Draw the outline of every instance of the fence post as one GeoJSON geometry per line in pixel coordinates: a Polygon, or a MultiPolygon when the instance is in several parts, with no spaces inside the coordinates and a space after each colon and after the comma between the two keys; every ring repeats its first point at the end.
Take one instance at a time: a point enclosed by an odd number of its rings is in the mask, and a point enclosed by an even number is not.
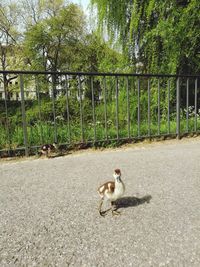
{"type": "Polygon", "coordinates": [[[8,155],[11,156],[11,142],[12,144],[11,140],[10,127],[10,122],[8,112],[8,102],[7,104],[8,97],[8,93],[6,83],[6,74],[3,74],[3,85],[5,97],[4,103],[5,101],[5,105],[6,121],[6,134],[7,136],[6,143],[7,141],[9,146],[8,151],[8,155]]]}
{"type": "Polygon", "coordinates": [[[138,91],[138,97],[137,95],[138,99],[137,98],[138,102],[138,115],[137,113],[138,121],[137,120],[138,128],[138,137],[140,137],[140,81],[138,77],[137,89],[138,91]]]}
{"type": "Polygon", "coordinates": [[[82,92],[81,79],[79,74],[78,76],[78,88],[80,103],[80,118],[81,134],[81,142],[84,143],[84,136],[83,121],[83,113],[82,98],[82,92]]]}
{"type": "Polygon", "coordinates": [[[189,131],[189,78],[187,78],[187,82],[186,93],[186,130],[188,134],[189,131]]]}
{"type": "Polygon", "coordinates": [[[22,117],[23,129],[24,140],[25,150],[25,156],[27,156],[28,158],[29,154],[28,140],[27,125],[26,118],[25,107],[24,90],[24,83],[23,76],[24,75],[20,74],[20,84],[21,100],[22,117]]]}
{"type": "Polygon", "coordinates": [[[161,114],[160,107],[160,80],[158,77],[158,100],[157,98],[158,104],[158,134],[160,137],[160,119],[161,115],[159,114],[161,114]]]}
{"type": "Polygon", "coordinates": [[[105,126],[105,130],[106,142],[108,139],[108,131],[107,127],[108,129],[107,124],[107,96],[106,81],[106,76],[104,76],[103,78],[103,82],[104,98],[104,110],[105,126]]]}
{"type": "Polygon", "coordinates": [[[53,114],[54,130],[54,142],[58,143],[56,142],[58,142],[57,129],[56,112],[55,102],[56,94],[56,77],[53,73],[52,75],[52,102],[53,114]]]}
{"type": "Polygon", "coordinates": [[[197,88],[198,84],[197,81],[197,77],[195,80],[195,104],[194,102],[195,110],[195,115],[194,130],[196,134],[197,132],[197,98],[198,100],[197,95],[197,88]]]}
{"type": "Polygon", "coordinates": [[[39,84],[39,80],[38,76],[35,76],[36,93],[36,95],[38,103],[38,114],[39,118],[40,134],[40,143],[43,144],[43,132],[42,123],[41,108],[41,104],[40,93],[39,84]]]}
{"type": "Polygon", "coordinates": [[[177,78],[176,85],[176,111],[177,115],[176,122],[176,133],[177,139],[180,139],[180,83],[179,78],[177,78]]]}
{"type": "Polygon", "coordinates": [[[150,79],[148,79],[148,135],[150,138],[151,134],[151,101],[150,90],[151,92],[150,87],[150,79]]]}
{"type": "Polygon", "coordinates": [[[116,88],[115,94],[116,92],[116,124],[117,136],[117,140],[119,140],[119,102],[118,100],[119,90],[118,77],[117,76],[115,77],[116,81],[116,86],[115,90],[116,88]]]}
{"type": "Polygon", "coordinates": [[[127,124],[128,128],[128,137],[130,140],[131,135],[130,137],[130,105],[129,90],[129,84],[128,75],[126,78],[126,82],[127,96],[127,118],[128,126],[127,124]]]}
{"type": "Polygon", "coordinates": [[[94,91],[93,76],[91,76],[91,84],[92,100],[92,115],[93,119],[94,133],[94,143],[96,143],[96,123],[95,108],[95,100],[94,91]]]}
{"type": "Polygon", "coordinates": [[[70,120],[69,105],[69,100],[68,96],[69,90],[69,84],[68,77],[69,76],[65,75],[65,81],[66,97],[66,104],[67,118],[68,132],[68,136],[69,144],[71,144],[71,131],[70,120]]]}
{"type": "Polygon", "coordinates": [[[168,90],[167,96],[168,94],[167,98],[168,106],[168,116],[167,114],[168,122],[168,134],[170,134],[170,90],[171,84],[169,79],[168,81],[168,88],[167,92],[168,90]]]}

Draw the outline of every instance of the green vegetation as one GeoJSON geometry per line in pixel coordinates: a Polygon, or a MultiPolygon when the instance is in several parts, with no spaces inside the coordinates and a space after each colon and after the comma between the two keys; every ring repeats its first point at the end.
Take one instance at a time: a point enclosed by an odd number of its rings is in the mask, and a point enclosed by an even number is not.
{"type": "Polygon", "coordinates": [[[200,32],[199,27],[200,19],[199,14],[200,4],[199,0],[180,0],[176,1],[172,0],[126,0],[122,1],[108,0],[91,0],[93,6],[97,8],[99,29],[103,32],[106,26],[109,35],[114,39],[117,37],[129,59],[133,65],[133,69],[136,70],[135,63],[139,62],[143,63],[143,72],[149,73],[194,74],[199,73],[200,69],[200,55],[199,50],[200,32]]]}
{"type": "MultiPolygon", "coordinates": [[[[86,16],[80,6],[63,0],[32,0],[12,1],[2,0],[0,7],[0,70],[23,70],[54,71],[58,73],[63,71],[106,72],[123,73],[198,74],[200,70],[200,52],[199,48],[200,38],[199,18],[200,2],[196,0],[162,0],[151,0],[147,1],[131,0],[120,1],[112,0],[91,0],[91,5],[97,13],[97,23],[89,29],[86,16]]],[[[138,105],[137,78],[118,78],[118,98],[116,98],[116,78],[106,77],[106,92],[103,78],[95,76],[93,82],[94,92],[95,114],[93,114],[91,79],[86,75],[82,77],[64,77],[57,75],[36,76],[30,75],[24,76],[24,80],[27,127],[29,144],[33,146],[56,140],[60,143],[94,142],[99,140],[110,139],[123,138],[129,137],[136,138],[139,131],[141,136],[149,136],[149,122],[151,135],[176,133],[176,79],[150,78],[150,123],[148,119],[148,78],[140,78],[140,126],[138,130],[138,105]],[[83,131],[81,127],[80,100],[79,89],[81,83],[83,122],[83,131]],[[69,87],[69,115],[67,110],[66,93],[66,86],[67,82],[69,87]],[[169,98],[168,100],[168,81],[170,85],[169,98]],[[160,97],[160,111],[158,107],[158,97],[160,97]],[[127,96],[127,83],[130,91],[127,96]],[[55,115],[52,109],[55,103],[55,115]],[[104,122],[107,114],[107,124],[104,122]],[[160,126],[157,124],[160,116],[160,126]],[[170,119],[170,126],[168,122],[168,115],[170,119]],[[106,114],[105,111],[105,98],[106,100],[106,114]]],[[[13,100],[12,96],[20,92],[18,75],[0,75],[0,81],[4,86],[7,102],[7,116],[5,101],[0,101],[0,149],[15,148],[23,146],[23,135],[21,103],[13,100]]],[[[199,110],[194,111],[195,101],[195,78],[186,81],[183,77],[180,82],[181,101],[181,133],[199,130],[199,110]],[[188,121],[186,117],[186,85],[187,81],[190,87],[188,100],[190,108],[188,121]]],[[[200,107],[199,81],[198,79],[196,106],[200,107]]]]}
{"type": "MultiPolygon", "coordinates": [[[[109,71],[153,73],[182,74],[198,74],[200,70],[199,44],[200,40],[199,27],[199,16],[200,2],[196,0],[181,0],[177,1],[171,0],[127,0],[123,1],[107,0],[91,0],[91,4],[98,19],[95,20],[92,9],[90,22],[95,25],[88,25],[86,18],[80,6],[63,0],[46,0],[42,1],[36,0],[30,0],[12,1],[2,0],[0,7],[0,65],[3,70],[15,69],[48,70],[59,71],[63,70],[78,71],[109,71]],[[93,29],[88,31],[88,26],[93,29]],[[96,22],[99,27],[97,31],[96,22]],[[105,37],[108,41],[104,41],[105,37]]],[[[7,84],[12,77],[4,77],[7,84]]]]}
{"type": "MultiPolygon", "coordinates": [[[[82,108],[83,132],[81,128],[80,100],[77,99],[77,87],[73,87],[75,82],[73,78],[69,81],[70,95],[68,98],[69,118],[68,122],[67,101],[65,91],[57,92],[57,96],[55,99],[45,96],[40,95],[40,101],[36,100],[26,100],[26,116],[28,136],[28,141],[30,146],[37,146],[46,143],[51,143],[56,139],[59,144],[66,143],[74,144],[83,142],[96,144],[100,141],[105,140],[111,140],[113,144],[119,139],[127,138],[138,138],[138,130],[139,132],[139,137],[145,137],[170,134],[176,134],[176,121],[175,104],[172,85],[169,103],[170,112],[169,117],[170,122],[168,123],[168,89],[166,81],[159,81],[160,111],[160,127],[158,123],[158,81],[152,79],[151,87],[150,108],[150,121],[148,121],[148,100],[147,81],[140,79],[140,129],[138,125],[138,102],[137,79],[133,78],[106,78],[106,92],[105,87],[104,79],[95,78],[93,84],[95,88],[101,88],[100,98],[98,95],[99,90],[94,90],[94,101],[95,105],[93,110],[91,91],[91,83],[86,79],[82,85],[84,90],[82,88],[82,108]],[[117,81],[119,90],[118,97],[116,99],[116,85],[117,81]],[[53,101],[55,101],[55,115],[53,112],[53,101]],[[106,100],[106,110],[105,107],[105,98],[106,100]],[[127,83],[129,89],[127,91],[127,83]]],[[[11,148],[22,147],[24,142],[23,138],[22,117],[21,106],[19,102],[10,101],[11,105],[8,103],[9,122],[8,120],[9,134],[6,131],[6,119],[4,105],[2,100],[0,107],[2,116],[0,121],[1,125],[0,129],[0,149],[9,148],[9,142],[11,148]]],[[[181,109],[181,133],[191,132],[195,131],[195,114],[194,107],[189,106],[188,130],[187,125],[186,114],[187,110],[181,109]]],[[[197,130],[200,129],[199,111],[197,111],[197,130]]]]}

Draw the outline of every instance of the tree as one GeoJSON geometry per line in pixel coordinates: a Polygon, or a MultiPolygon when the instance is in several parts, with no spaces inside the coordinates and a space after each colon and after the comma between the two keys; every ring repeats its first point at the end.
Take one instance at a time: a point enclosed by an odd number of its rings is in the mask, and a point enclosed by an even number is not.
{"type": "Polygon", "coordinates": [[[104,41],[97,32],[91,32],[93,33],[86,34],[84,40],[83,44],[82,51],[80,54],[79,61],[79,69],[88,72],[113,72],[120,68],[122,66],[124,57],[123,57],[122,53],[119,52],[111,48],[109,43],[104,41]]]}
{"type": "MultiPolygon", "coordinates": [[[[106,42],[101,38],[97,32],[91,32],[93,33],[86,34],[84,40],[83,45],[81,51],[79,55],[79,60],[77,63],[78,70],[95,73],[102,72],[117,72],[124,70],[123,66],[124,60],[123,54],[111,48],[108,42],[106,42]]],[[[102,81],[101,77],[96,76],[93,80],[93,88],[95,88],[94,93],[94,97],[97,102],[99,102],[99,98],[102,94],[102,81]]],[[[92,101],[91,80],[89,77],[83,77],[85,78],[81,81],[85,84],[87,84],[85,91],[85,97],[92,101]]]]}
{"type": "Polygon", "coordinates": [[[129,55],[129,60],[134,63],[138,62],[142,62],[144,66],[143,72],[176,73],[198,73],[200,70],[199,58],[200,50],[199,46],[200,36],[200,30],[198,26],[200,22],[199,12],[200,8],[200,2],[197,0],[181,0],[177,1],[171,0],[127,0],[123,1],[107,0],[91,0],[92,4],[97,7],[98,13],[99,25],[102,31],[106,26],[109,34],[114,38],[118,36],[124,50],[129,55]]]}
{"type": "Polygon", "coordinates": [[[28,58],[31,65],[31,69],[44,70],[58,71],[72,69],[72,65],[75,60],[78,51],[80,47],[80,43],[83,37],[84,29],[85,25],[84,16],[82,10],[80,10],[78,6],[73,4],[70,4],[51,14],[51,16],[44,19],[32,26],[29,26],[25,34],[25,40],[24,44],[26,57],[28,58]]]}
{"type": "Polygon", "coordinates": [[[21,10],[22,10],[21,14],[25,28],[32,26],[36,24],[44,19],[52,17],[59,15],[60,10],[64,8],[66,6],[67,2],[68,1],[62,0],[42,0],[44,1],[38,0],[22,0],[20,4],[21,10]]]}
{"type": "MultiPolygon", "coordinates": [[[[17,4],[0,4],[0,67],[2,70],[15,69],[15,67],[19,66],[19,63],[21,60],[20,56],[19,58],[20,48],[19,44],[20,36],[19,32],[17,28],[19,15],[19,11],[16,5],[17,4]]],[[[10,92],[11,93],[8,87],[9,83],[11,83],[11,79],[12,80],[16,78],[15,74],[14,76],[8,75],[2,75],[4,76],[0,79],[3,79],[6,95],[9,100],[10,96],[10,92]]]]}

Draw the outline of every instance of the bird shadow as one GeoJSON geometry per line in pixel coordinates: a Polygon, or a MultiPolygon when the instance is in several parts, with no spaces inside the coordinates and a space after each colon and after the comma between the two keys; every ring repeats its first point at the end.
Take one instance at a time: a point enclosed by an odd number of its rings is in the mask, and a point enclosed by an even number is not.
{"type": "Polygon", "coordinates": [[[59,152],[61,153],[54,154],[49,156],[48,158],[53,158],[51,159],[59,157],[64,157],[64,156],[72,154],[71,152],[64,152],[66,153],[59,152]]]}
{"type": "Polygon", "coordinates": [[[115,201],[115,204],[117,209],[122,208],[134,207],[145,203],[150,203],[150,201],[152,198],[152,196],[150,195],[145,195],[145,196],[140,198],[136,197],[129,196],[125,197],[123,197],[115,201]]]}

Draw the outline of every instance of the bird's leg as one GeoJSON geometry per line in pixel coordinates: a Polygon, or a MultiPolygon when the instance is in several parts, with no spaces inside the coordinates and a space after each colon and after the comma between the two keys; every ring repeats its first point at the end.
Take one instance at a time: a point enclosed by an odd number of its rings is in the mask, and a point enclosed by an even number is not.
{"type": "Polygon", "coordinates": [[[44,154],[43,150],[42,149],[38,151],[40,156],[43,156],[44,154]]]}
{"type": "Polygon", "coordinates": [[[117,206],[116,206],[114,201],[111,201],[111,205],[112,213],[113,217],[115,215],[119,215],[122,214],[118,211],[117,210],[117,206]]]}
{"type": "Polygon", "coordinates": [[[98,210],[101,216],[105,216],[101,210],[103,203],[103,199],[104,201],[103,197],[100,202],[100,204],[98,210]]]}
{"type": "Polygon", "coordinates": [[[104,198],[102,198],[100,202],[99,208],[98,208],[100,215],[104,217],[111,208],[107,209],[109,210],[102,211],[101,209],[103,204],[104,198]]]}
{"type": "Polygon", "coordinates": [[[51,149],[48,148],[47,153],[47,157],[50,158],[51,156],[51,149]]]}

